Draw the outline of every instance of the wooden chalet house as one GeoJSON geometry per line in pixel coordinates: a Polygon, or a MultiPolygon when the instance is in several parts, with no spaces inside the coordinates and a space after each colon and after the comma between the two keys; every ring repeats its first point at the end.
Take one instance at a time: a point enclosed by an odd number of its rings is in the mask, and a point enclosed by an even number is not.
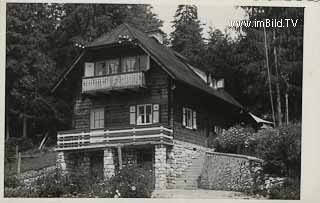
{"type": "Polygon", "coordinates": [[[159,189],[174,187],[175,178],[185,170],[190,159],[210,149],[210,139],[227,127],[236,123],[241,119],[241,112],[243,108],[236,100],[223,89],[223,81],[214,82],[214,79],[188,63],[187,59],[162,44],[162,33],[158,30],[147,33],[141,31],[127,24],[122,24],[110,32],[85,46],[82,53],[70,68],[65,71],[52,90],[52,93],[66,94],[73,100],[74,104],[72,119],[72,129],[58,132],[57,139],[57,150],[59,154],[57,160],[58,167],[65,172],[72,172],[76,170],[82,170],[89,175],[103,178],[107,178],[115,174],[118,169],[126,165],[135,163],[153,170],[155,179],[155,187],[159,189]]]}

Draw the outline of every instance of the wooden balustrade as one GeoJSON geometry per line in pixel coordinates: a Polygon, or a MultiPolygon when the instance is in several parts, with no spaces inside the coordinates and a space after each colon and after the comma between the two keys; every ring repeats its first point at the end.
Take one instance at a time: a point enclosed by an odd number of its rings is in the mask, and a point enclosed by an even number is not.
{"type": "Polygon", "coordinates": [[[145,87],[145,76],[143,72],[133,72],[131,73],[122,73],[113,75],[101,76],[87,78],[83,78],[82,81],[82,92],[99,91],[99,90],[104,91],[121,89],[125,89],[136,88],[145,87]]]}
{"type": "Polygon", "coordinates": [[[96,148],[121,145],[144,144],[157,144],[155,143],[172,144],[173,135],[173,130],[161,126],[160,127],[140,128],[136,128],[116,130],[102,129],[97,130],[77,131],[78,130],[58,132],[57,146],[56,151],[70,150],[96,148]]]}

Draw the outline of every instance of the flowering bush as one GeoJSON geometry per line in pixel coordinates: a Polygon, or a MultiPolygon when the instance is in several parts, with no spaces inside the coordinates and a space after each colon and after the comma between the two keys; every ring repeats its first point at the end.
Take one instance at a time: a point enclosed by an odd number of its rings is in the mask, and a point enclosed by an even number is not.
{"type": "Polygon", "coordinates": [[[232,127],[222,133],[222,135],[218,136],[216,141],[216,145],[215,147],[217,151],[222,152],[228,153],[247,154],[248,152],[248,141],[254,130],[253,128],[248,128],[238,125],[233,127],[232,127]]]}
{"type": "Polygon", "coordinates": [[[132,165],[123,168],[113,177],[110,180],[111,192],[111,196],[115,197],[134,198],[146,198],[151,197],[152,192],[154,188],[154,178],[152,170],[143,169],[136,165],[132,165]]]}
{"type": "Polygon", "coordinates": [[[129,166],[122,169],[114,176],[108,180],[104,181],[103,179],[97,180],[98,179],[93,179],[80,172],[75,174],[62,176],[56,171],[42,176],[28,184],[15,178],[7,178],[4,193],[5,197],[102,197],[117,198],[122,197],[126,198],[135,197],[145,198],[150,197],[153,190],[154,182],[152,171],[141,168],[137,166],[129,166]]]}

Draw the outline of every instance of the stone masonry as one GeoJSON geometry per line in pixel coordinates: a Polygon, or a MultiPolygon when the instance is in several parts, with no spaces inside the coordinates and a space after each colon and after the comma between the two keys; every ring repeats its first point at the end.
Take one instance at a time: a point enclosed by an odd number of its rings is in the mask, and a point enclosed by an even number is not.
{"type": "Polygon", "coordinates": [[[213,151],[213,149],[206,148],[198,145],[185,142],[181,141],[175,140],[173,146],[168,147],[167,152],[168,157],[167,162],[166,169],[167,167],[167,188],[170,189],[175,188],[176,178],[180,176],[188,167],[190,167],[194,159],[198,158],[199,156],[204,155],[204,153],[209,151],[213,151]]]}
{"type": "Polygon", "coordinates": [[[166,146],[162,144],[158,144],[160,145],[155,145],[155,189],[166,189],[167,178],[166,171],[166,146]]]}
{"type": "Polygon", "coordinates": [[[62,175],[66,174],[67,170],[66,169],[66,163],[65,156],[64,152],[59,152],[57,155],[56,167],[60,172],[62,175]]]}
{"type": "Polygon", "coordinates": [[[103,160],[104,164],[104,179],[107,179],[113,176],[114,174],[115,176],[115,166],[114,153],[112,149],[110,148],[108,148],[104,150],[104,156],[103,160]]]}
{"type": "Polygon", "coordinates": [[[219,153],[215,152],[213,153],[207,153],[206,155],[205,162],[202,173],[200,177],[200,187],[204,189],[223,190],[227,190],[245,192],[249,192],[254,185],[256,179],[259,175],[261,171],[262,160],[257,158],[243,155],[231,154],[219,153]]]}

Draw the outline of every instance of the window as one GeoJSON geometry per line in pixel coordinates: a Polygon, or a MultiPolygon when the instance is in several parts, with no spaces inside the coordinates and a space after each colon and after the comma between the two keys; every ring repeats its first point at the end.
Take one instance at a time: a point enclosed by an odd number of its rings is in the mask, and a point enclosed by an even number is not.
{"type": "Polygon", "coordinates": [[[95,76],[99,76],[107,74],[106,73],[106,68],[105,68],[106,66],[104,61],[100,61],[102,62],[97,62],[96,65],[95,72],[95,76]]]}
{"type": "Polygon", "coordinates": [[[133,56],[123,57],[121,59],[121,68],[120,65],[120,58],[116,58],[100,61],[93,63],[86,62],[85,65],[85,70],[84,77],[99,76],[107,75],[112,74],[116,74],[122,72],[124,72],[145,71],[149,69],[149,64],[150,64],[148,55],[141,55],[137,56],[133,56]]]}
{"type": "Polygon", "coordinates": [[[125,57],[121,58],[121,68],[122,72],[129,72],[138,71],[139,69],[138,57],[134,56],[130,56],[132,57],[125,57]]]}
{"type": "Polygon", "coordinates": [[[138,105],[137,119],[137,123],[138,125],[151,124],[152,122],[152,105],[150,104],[146,104],[148,105],[138,105]]]}
{"type": "Polygon", "coordinates": [[[159,104],[145,104],[143,105],[131,106],[130,109],[130,124],[145,125],[159,122],[159,104]],[[137,122],[136,120],[137,118],[137,122]]]}
{"type": "Polygon", "coordinates": [[[94,63],[85,63],[85,70],[84,75],[85,77],[89,77],[94,76],[94,63]]]}
{"type": "Polygon", "coordinates": [[[221,135],[223,133],[223,129],[220,127],[215,125],[214,127],[214,131],[217,135],[221,135]]]}
{"type": "Polygon", "coordinates": [[[91,110],[90,121],[90,128],[93,129],[104,128],[104,108],[95,108],[97,109],[93,109],[91,110]]]}
{"type": "Polygon", "coordinates": [[[193,110],[189,108],[183,108],[183,117],[182,122],[184,127],[185,126],[186,128],[193,129],[197,129],[197,122],[196,115],[196,111],[193,110]]]}
{"type": "Polygon", "coordinates": [[[115,74],[119,72],[119,60],[117,59],[110,59],[112,60],[107,60],[106,63],[106,70],[107,74],[115,74]]]}
{"type": "Polygon", "coordinates": [[[96,62],[95,75],[96,76],[106,75],[111,74],[115,74],[119,72],[119,59],[111,59],[104,61],[96,62]]]}

